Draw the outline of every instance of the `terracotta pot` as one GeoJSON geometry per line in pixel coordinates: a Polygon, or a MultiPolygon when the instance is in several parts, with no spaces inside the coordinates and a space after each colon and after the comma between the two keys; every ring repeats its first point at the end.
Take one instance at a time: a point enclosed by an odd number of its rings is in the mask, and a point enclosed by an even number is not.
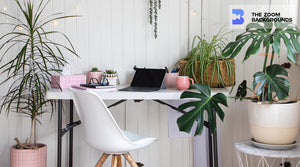
{"type": "MultiPolygon", "coordinates": [[[[233,76],[230,78],[227,77],[227,70],[225,62],[221,60],[219,60],[219,64],[222,78],[226,88],[234,85],[235,81],[235,60],[233,59],[230,60],[234,68],[233,76]]],[[[213,63],[210,63],[206,75],[204,75],[204,79],[203,83],[207,84],[211,87],[213,88],[217,88],[224,87],[218,80],[217,71],[215,72],[214,77],[215,78],[212,78],[213,72],[213,63]],[[206,79],[207,78],[209,79],[206,79]]],[[[187,62],[187,60],[180,60],[179,63],[180,69],[179,73],[181,74],[179,75],[185,75],[183,70],[185,65],[187,62]]],[[[193,78],[193,76],[188,76],[194,79],[196,83],[202,83],[200,80],[198,75],[196,75],[196,78],[193,78]]],[[[199,60],[198,62],[195,70],[195,74],[198,74],[199,60]]]]}
{"type": "Polygon", "coordinates": [[[100,82],[103,75],[103,72],[101,71],[94,72],[90,71],[87,73],[86,82],[87,84],[91,83],[91,78],[95,78],[100,82]]]}
{"type": "Polygon", "coordinates": [[[250,102],[248,114],[249,118],[249,123],[251,132],[255,141],[262,143],[271,144],[279,144],[283,145],[286,144],[290,144],[294,142],[297,136],[299,128],[299,118],[300,116],[299,111],[300,107],[299,102],[295,103],[279,104],[266,104],[250,102]]]}
{"type": "Polygon", "coordinates": [[[35,150],[31,149],[16,149],[16,144],[15,146],[11,146],[10,151],[10,167],[46,167],[47,165],[47,145],[38,143],[37,146],[38,144],[39,149],[35,150]]]}

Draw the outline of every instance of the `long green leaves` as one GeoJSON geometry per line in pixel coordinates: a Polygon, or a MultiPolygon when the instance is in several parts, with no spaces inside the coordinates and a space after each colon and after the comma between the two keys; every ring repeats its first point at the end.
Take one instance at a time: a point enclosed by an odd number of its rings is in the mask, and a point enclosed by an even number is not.
{"type": "Polygon", "coordinates": [[[178,107],[179,111],[183,111],[188,108],[192,107],[191,110],[177,119],[177,123],[180,131],[184,131],[185,132],[190,133],[191,129],[194,124],[195,121],[197,121],[197,128],[195,134],[196,135],[201,135],[203,129],[204,121],[204,113],[206,110],[208,116],[209,128],[210,128],[212,133],[216,130],[216,120],[214,112],[215,112],[223,122],[225,115],[222,109],[219,105],[220,104],[227,106],[227,99],[225,95],[221,93],[218,93],[212,96],[211,91],[209,86],[205,84],[192,84],[189,89],[195,89],[199,92],[184,91],[181,95],[181,99],[189,98],[193,98],[196,100],[194,101],[186,102],[178,107]]]}
{"type": "Polygon", "coordinates": [[[230,81],[234,76],[234,68],[232,63],[225,57],[223,55],[222,49],[226,46],[227,40],[225,36],[229,33],[222,33],[221,29],[217,34],[213,36],[212,40],[209,42],[197,35],[193,39],[192,48],[187,57],[182,59],[187,60],[186,64],[183,68],[183,74],[192,77],[196,83],[206,83],[212,86],[213,80],[209,81],[207,74],[209,66],[212,62],[213,66],[212,77],[217,76],[217,77],[221,87],[226,87],[223,81],[230,81]],[[227,75],[224,79],[222,75],[220,69],[219,60],[225,61],[225,65],[227,70],[227,75]],[[199,79],[196,77],[199,76],[199,79]]]}
{"type": "MultiPolygon", "coordinates": [[[[47,90],[50,83],[51,74],[54,72],[59,72],[61,67],[65,65],[67,62],[62,50],[65,50],[73,55],[78,56],[69,38],[63,33],[56,31],[46,31],[44,27],[49,24],[54,20],[76,17],[77,16],[61,16],[57,14],[52,15],[42,18],[45,9],[51,0],[45,1],[41,0],[38,4],[36,9],[32,1],[26,1],[22,4],[17,0],[15,0],[22,16],[17,17],[1,12],[0,14],[14,20],[14,23],[1,23],[1,25],[13,26],[12,32],[0,36],[0,50],[4,50],[4,54],[1,57],[0,61],[2,64],[5,57],[8,61],[0,66],[1,74],[7,74],[7,79],[2,82],[1,85],[12,82],[5,96],[2,97],[2,102],[0,106],[0,111],[6,111],[7,115],[11,111],[15,111],[26,115],[31,118],[31,121],[39,121],[36,117],[41,115],[45,112],[44,107],[45,105],[50,104],[53,112],[53,102],[45,98],[45,93],[47,90]],[[65,45],[47,38],[49,35],[62,36],[68,44],[65,45]],[[11,53],[15,53],[15,55],[11,55],[11,53]]],[[[30,128],[34,130],[36,128],[30,128]]]]}

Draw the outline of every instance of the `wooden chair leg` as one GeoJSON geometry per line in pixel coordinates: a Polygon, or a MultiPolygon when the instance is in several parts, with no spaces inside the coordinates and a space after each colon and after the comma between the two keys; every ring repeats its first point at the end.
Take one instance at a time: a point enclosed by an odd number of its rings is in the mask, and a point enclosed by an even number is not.
{"type": "Polygon", "coordinates": [[[102,166],[107,158],[108,158],[109,154],[103,153],[101,157],[98,161],[95,167],[102,167],[102,166]]]}
{"type": "Polygon", "coordinates": [[[121,155],[117,155],[117,159],[118,159],[117,163],[117,167],[122,167],[122,164],[121,155]]]}
{"type": "Polygon", "coordinates": [[[138,166],[132,157],[129,153],[127,153],[123,154],[123,155],[128,162],[131,166],[132,167],[138,167],[138,166]]]}
{"type": "Polygon", "coordinates": [[[112,155],[112,158],[111,167],[117,167],[118,163],[118,156],[116,155],[112,155]]]}

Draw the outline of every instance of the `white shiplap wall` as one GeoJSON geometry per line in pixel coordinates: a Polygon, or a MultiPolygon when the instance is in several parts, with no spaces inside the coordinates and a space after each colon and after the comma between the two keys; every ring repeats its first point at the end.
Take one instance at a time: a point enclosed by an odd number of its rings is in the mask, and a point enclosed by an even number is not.
{"type": "MultiPolygon", "coordinates": [[[[153,29],[148,23],[148,0],[53,0],[47,11],[49,14],[62,11],[68,14],[78,14],[82,17],[57,22],[57,24],[48,27],[65,32],[73,42],[81,58],[70,58],[71,64],[65,69],[66,73],[76,74],[85,73],[92,67],[96,66],[102,69],[112,68],[118,71],[122,83],[128,83],[131,79],[134,65],[141,67],[170,67],[180,58],[186,56],[193,35],[202,33],[208,39],[224,25],[228,25],[228,10],[230,4],[252,4],[263,3],[268,4],[269,0],[179,0],[162,0],[162,8],[159,12],[158,40],[153,38],[153,29]],[[201,5],[204,6],[201,12],[201,5]]],[[[130,101],[113,108],[112,112],[121,128],[159,138],[158,142],[144,149],[132,153],[135,159],[142,162],[147,166],[154,167],[193,167],[193,138],[168,138],[167,108],[150,101],[144,101],[140,103],[130,101]]],[[[237,166],[234,148],[234,143],[250,137],[247,121],[246,109],[246,104],[243,102],[235,103],[230,100],[230,108],[226,113],[224,124],[220,124],[222,132],[223,167],[230,167],[237,166]]],[[[6,118],[3,113],[0,117],[0,167],[9,167],[9,146],[14,144],[13,138],[18,137],[24,140],[29,131],[29,123],[27,119],[12,113],[6,118]]],[[[84,143],[81,126],[74,128],[74,167],[93,166],[101,154],[88,146],[84,143]]],[[[39,142],[48,143],[48,167],[56,167],[56,124],[57,120],[55,112],[53,117],[50,121],[50,114],[43,115],[43,126],[38,129],[39,142]]],[[[241,66],[242,57],[237,57],[237,82],[246,79],[251,79],[251,75],[260,68],[261,60],[255,57],[241,66]]],[[[0,10],[6,8],[8,12],[17,14],[13,0],[0,0],[0,10]]],[[[293,88],[299,87],[299,76],[296,75],[300,67],[294,67],[291,71],[293,88]]],[[[63,166],[67,166],[67,142],[68,136],[66,135],[63,141],[63,166]]],[[[273,4],[293,3],[298,0],[272,0],[273,4]]],[[[64,122],[68,121],[68,108],[64,107],[64,122]]],[[[3,25],[0,30],[0,35],[9,30],[3,25]]],[[[1,87],[1,94],[5,89],[5,85],[1,87]]],[[[237,32],[232,34],[230,38],[235,36],[237,32]]],[[[106,101],[108,105],[114,101],[106,101]]],[[[1,15],[0,20],[6,20],[1,15]]],[[[1,76],[1,81],[6,77],[1,76]]]]}

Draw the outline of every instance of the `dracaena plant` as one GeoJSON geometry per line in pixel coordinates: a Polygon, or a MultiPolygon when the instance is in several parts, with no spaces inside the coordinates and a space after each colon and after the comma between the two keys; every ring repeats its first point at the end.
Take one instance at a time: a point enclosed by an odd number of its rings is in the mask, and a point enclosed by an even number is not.
{"type": "Polygon", "coordinates": [[[223,122],[225,114],[220,106],[220,104],[224,106],[228,107],[227,102],[227,97],[222,93],[218,93],[214,95],[211,94],[211,90],[209,86],[205,84],[194,84],[190,86],[189,90],[196,90],[194,91],[184,91],[181,95],[180,99],[193,99],[193,101],[186,102],[178,107],[178,109],[183,115],[177,119],[177,123],[179,130],[185,132],[190,133],[191,130],[195,122],[197,122],[197,127],[194,135],[201,135],[204,125],[209,128],[211,133],[215,132],[216,128],[216,114],[223,122]],[[204,115],[206,111],[207,113],[208,121],[204,121],[204,115]],[[186,112],[185,109],[190,109],[190,111],[186,112]]]}
{"type": "Polygon", "coordinates": [[[288,97],[289,93],[289,89],[290,83],[286,78],[288,75],[288,73],[284,67],[278,64],[273,64],[273,59],[278,55],[279,57],[281,46],[283,46],[287,49],[285,53],[289,61],[296,63],[295,53],[300,53],[300,46],[298,40],[300,32],[296,25],[292,23],[276,22],[263,22],[261,23],[251,23],[246,26],[246,31],[240,34],[236,37],[235,41],[231,42],[225,47],[223,51],[223,55],[230,58],[233,58],[239,54],[243,47],[247,46],[247,49],[244,58],[243,62],[248,59],[252,55],[257,55],[261,51],[263,51],[264,61],[261,71],[254,73],[253,78],[252,89],[247,87],[246,81],[244,81],[240,84],[238,88],[236,97],[241,99],[246,98],[247,90],[248,88],[253,92],[254,96],[250,97],[252,100],[274,102],[272,101],[282,100],[288,97]]]}
{"type": "Polygon", "coordinates": [[[50,105],[53,113],[54,102],[45,98],[45,92],[47,91],[50,81],[51,73],[60,72],[60,68],[67,63],[64,53],[68,53],[72,55],[78,56],[69,38],[63,33],[53,30],[47,31],[45,27],[46,26],[53,23],[53,21],[77,16],[63,16],[62,13],[56,13],[49,16],[44,16],[45,9],[52,0],[44,1],[42,0],[35,6],[33,2],[29,0],[20,2],[16,0],[17,7],[20,12],[20,16],[18,17],[2,12],[0,14],[13,21],[9,23],[1,23],[1,25],[11,26],[11,31],[5,34],[2,34],[0,38],[1,64],[0,68],[1,72],[1,76],[6,78],[1,84],[1,86],[5,85],[4,82],[10,84],[5,95],[2,97],[1,102],[0,111],[6,111],[7,115],[12,111],[19,113],[21,113],[30,118],[31,124],[30,136],[28,145],[23,145],[24,147],[36,145],[36,123],[41,123],[38,119],[46,110],[45,106],[50,105]],[[59,35],[63,37],[66,44],[59,43],[47,37],[58,37],[55,35],[59,35]]]}

